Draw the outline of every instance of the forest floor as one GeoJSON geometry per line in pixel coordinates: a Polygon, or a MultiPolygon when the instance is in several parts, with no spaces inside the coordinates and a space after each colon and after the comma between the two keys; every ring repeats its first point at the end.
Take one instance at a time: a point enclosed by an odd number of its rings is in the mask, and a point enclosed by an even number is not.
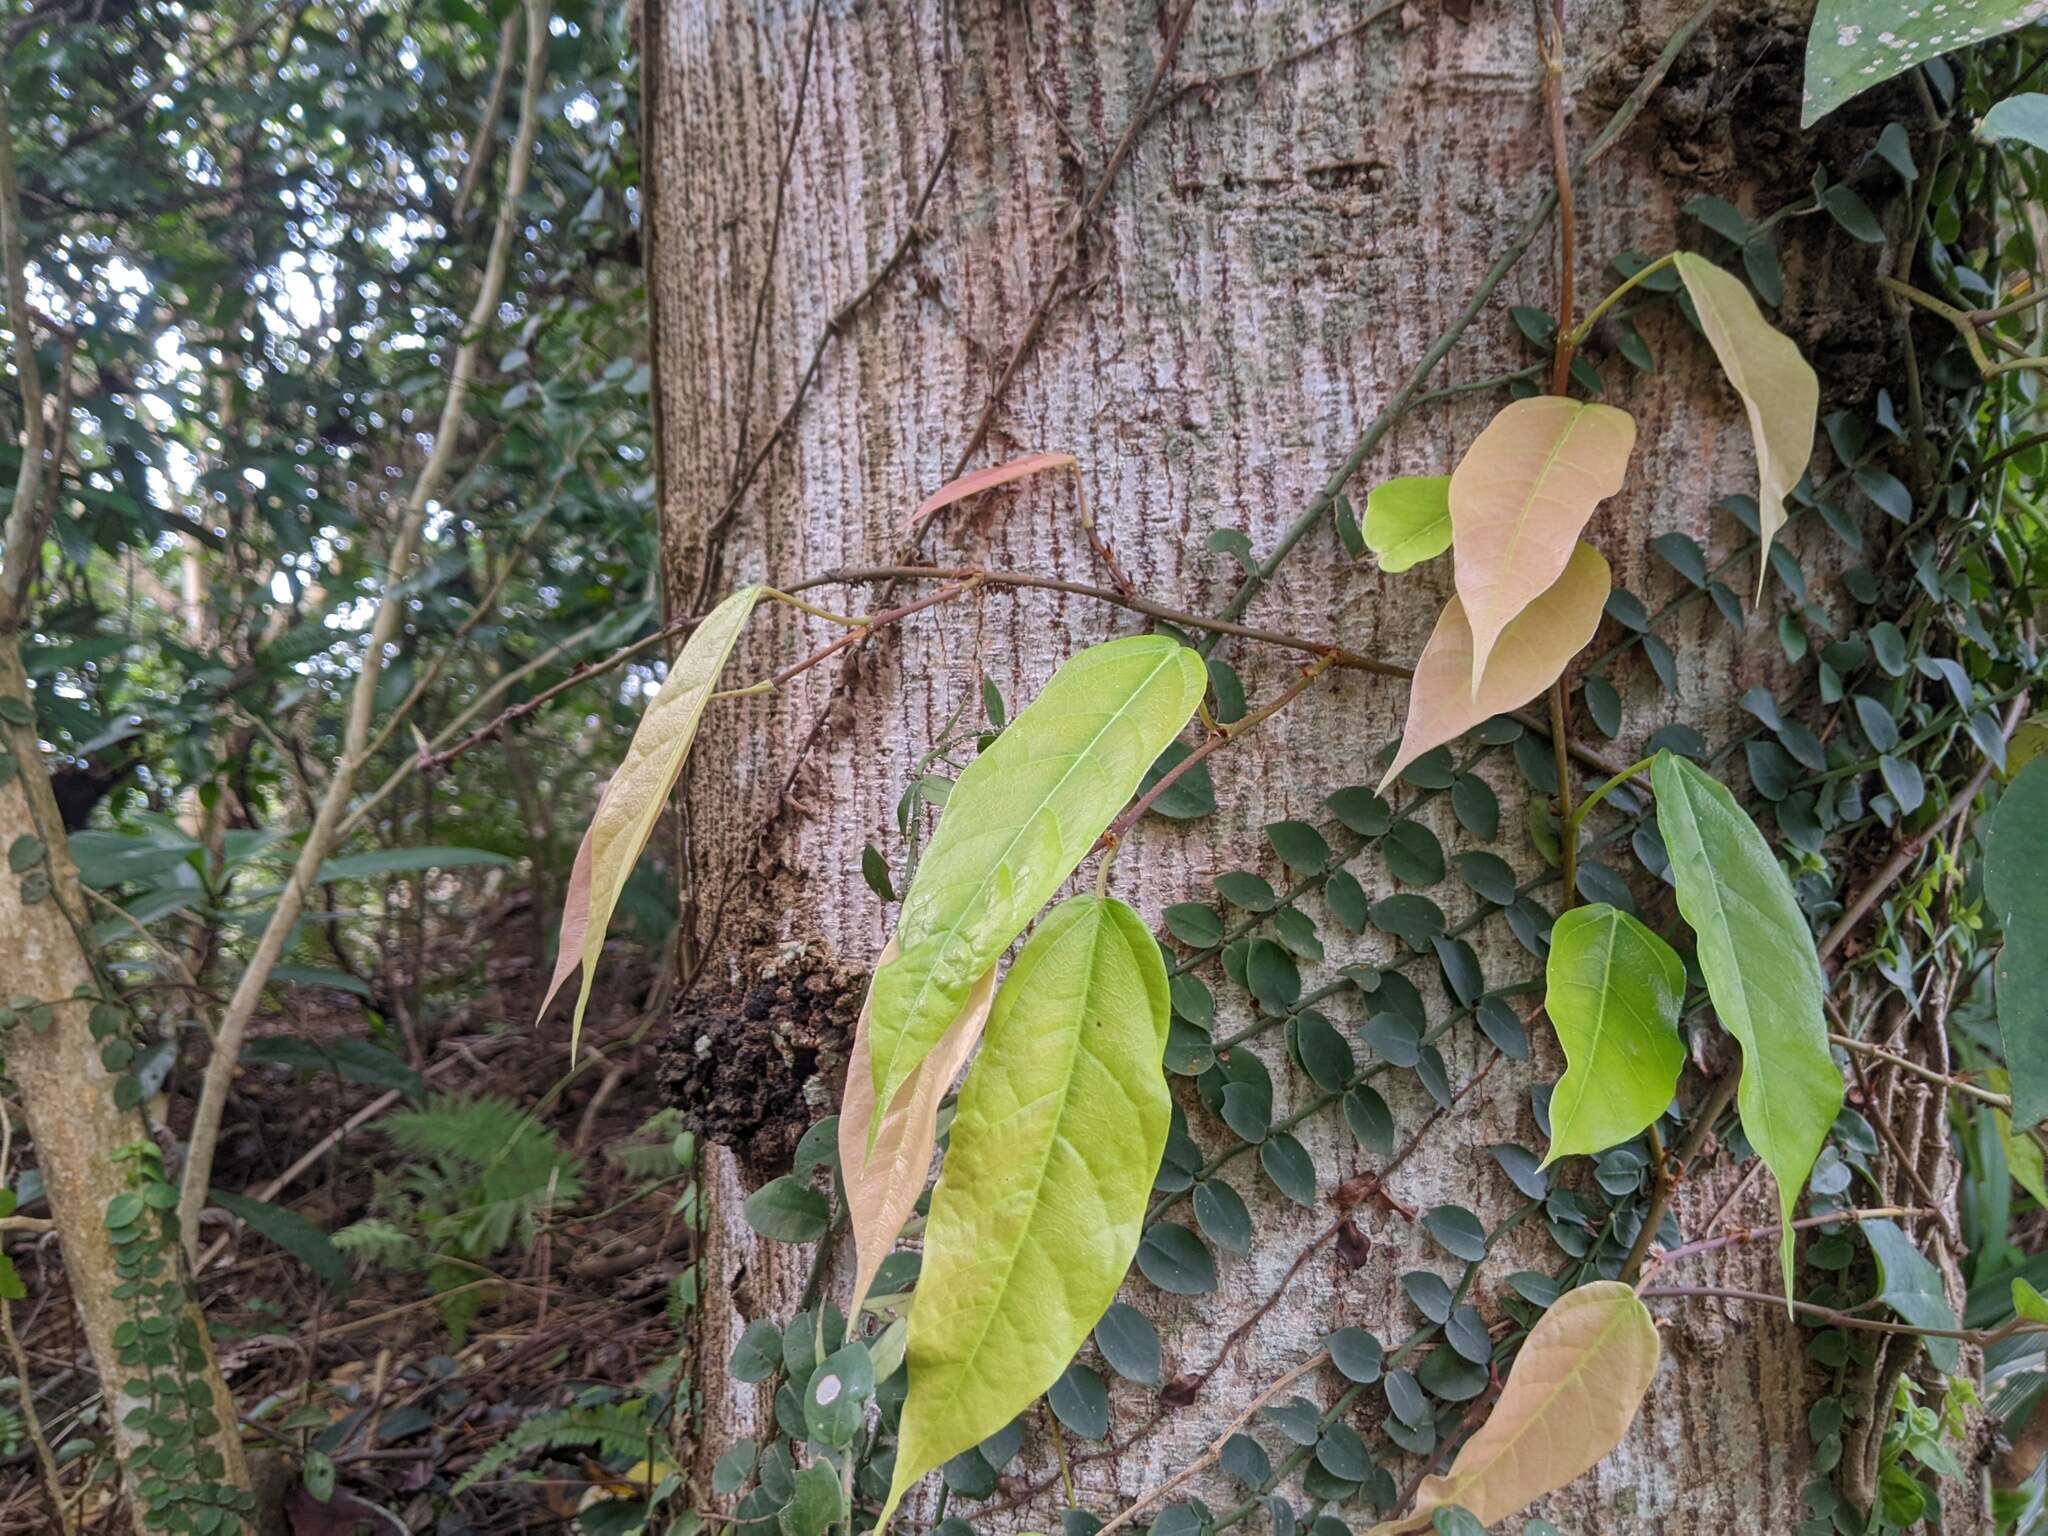
{"type": "MultiPolygon", "coordinates": [[[[669,1304],[673,1283],[692,1260],[683,1168],[659,1169],[658,1143],[636,1134],[665,1106],[656,1057],[667,1028],[665,996],[646,957],[619,958],[600,974],[583,1034],[579,1070],[569,1075],[567,1008],[559,1003],[541,1029],[532,1022],[546,980],[545,947],[532,902],[522,894],[498,903],[480,920],[429,942],[422,974],[460,977],[392,1050],[422,1076],[431,1095],[491,1095],[536,1118],[580,1168],[581,1194],[535,1215],[529,1244],[519,1235],[479,1262],[462,1298],[478,1309],[458,1336],[420,1272],[348,1253],[349,1284],[340,1290],[243,1224],[206,1222],[199,1288],[252,1451],[267,1440],[297,1459],[310,1443],[332,1457],[337,1493],[323,1505],[294,1482],[282,1496],[291,1536],[348,1536],[356,1530],[497,1534],[570,1530],[596,1480],[592,1475],[536,1480],[524,1457],[452,1500],[448,1491],[506,1432],[539,1412],[631,1388],[678,1349],[669,1304]],[[642,1149],[622,1167],[616,1150],[642,1149]]],[[[282,1206],[329,1234],[378,1211],[377,1192],[421,1170],[379,1125],[386,1113],[411,1107],[395,1090],[301,1067],[245,1066],[224,1125],[216,1184],[282,1206]]],[[[130,1519],[114,1495],[110,1461],[93,1447],[102,1412],[53,1235],[10,1247],[30,1296],[13,1307],[45,1431],[58,1452],[83,1530],[126,1532],[130,1519]],[[101,1461],[81,1474],[76,1457],[101,1461]]],[[[337,989],[280,987],[281,1006],[252,1033],[320,1044],[370,1039],[386,1031],[367,1002],[337,989]]],[[[21,1536],[55,1530],[26,1441],[0,1463],[0,1532],[21,1536]]],[[[191,1106],[174,1098],[164,1107],[174,1127],[191,1106]]],[[[575,1453],[558,1453],[551,1471],[577,1470],[575,1453]]]]}

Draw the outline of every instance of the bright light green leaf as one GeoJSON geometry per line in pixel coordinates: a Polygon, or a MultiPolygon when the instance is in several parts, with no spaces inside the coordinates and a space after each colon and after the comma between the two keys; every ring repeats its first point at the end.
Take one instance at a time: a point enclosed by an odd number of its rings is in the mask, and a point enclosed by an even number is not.
{"type": "Polygon", "coordinates": [[[1659,829],[1668,854],[1680,911],[1697,935],[1699,964],[1721,1025],[1738,1041],[1743,1058],[1738,1100],[1744,1132],[1778,1183],[1782,1216],[1781,1262],[1788,1301],[1791,1293],[1797,1198],[1843,1101],[1842,1079],[1830,1053],[1822,1005],[1823,977],[1809,928],[1788,881],[1762,835],[1725,787],[1687,760],[1665,750],[1651,766],[1659,829]]]}
{"type": "Polygon", "coordinates": [[[1815,437],[1819,398],[1817,375],[1792,341],[1765,319],[1745,285],[1703,257],[1680,252],[1674,262],[1718,361],[1743,402],[1758,460],[1760,536],[1757,591],[1761,594],[1771,541],[1785,519],[1784,501],[1806,471],[1815,437]]]}
{"type": "Polygon", "coordinates": [[[2018,140],[2038,150],[2048,151],[2048,94],[2029,92],[2009,97],[1995,104],[1979,123],[1976,132],[1979,138],[1987,140],[2018,140]]]}
{"type": "Polygon", "coordinates": [[[1139,636],[1092,647],[1063,664],[1041,693],[962,774],[904,900],[897,930],[899,957],[877,971],[872,985],[870,1050],[877,1102],[887,1104],[959,1014],[970,991],[1071,872],[1132,794],[1144,774],[1193,713],[1207,684],[1200,654],[1165,636],[1139,636]]]}
{"type": "MultiPolygon", "coordinates": [[[[1995,1106],[1986,1106],[2002,1147],[2010,1175],[2044,1210],[2048,1210],[2048,1160],[2034,1134],[2014,1132],[2009,1114],[1995,1106]]],[[[2005,1069],[1990,1069],[1985,1072],[1985,1085],[1993,1091],[2011,1096],[2010,1074],[2005,1069]]]]}
{"type": "Polygon", "coordinates": [[[2021,770],[2004,790],[1986,831],[1983,879],[1986,896],[2005,934],[1995,967],[1996,1003],[2013,1098],[2012,1120],[2016,1130],[2027,1131],[2048,1117],[2048,886],[2039,877],[2048,860],[2048,758],[2038,758],[2021,770]]]}
{"type": "Polygon", "coordinates": [[[1547,963],[1545,1008],[1570,1064],[1550,1099],[1552,1137],[1544,1167],[1561,1156],[1598,1153],[1636,1136],[1668,1106],[1687,1055],[1677,1027],[1685,983],[1682,961],[1659,936],[1629,915],[1605,904],[1575,908],[1556,919],[1547,963]]]}
{"type": "Polygon", "coordinates": [[[2028,1321],[2036,1323],[2048,1323],[2048,1300],[2030,1283],[2019,1276],[2012,1280],[2011,1292],[2013,1308],[2017,1315],[2028,1321]]]}
{"type": "Polygon", "coordinates": [[[894,1480],[878,1529],[908,1489],[931,1470],[1005,1426],[1054,1383],[1111,1303],[1137,1249],[1148,1193],[1165,1146],[1172,1106],[1161,1068],[1169,1021],[1168,984],[1158,945],[1134,912],[1116,902],[1081,896],[1063,903],[1041,922],[1005,977],[961,1097],[941,1178],[933,1197],[909,1335],[909,1392],[904,1404],[894,1480]]]}
{"type": "Polygon", "coordinates": [[[581,963],[582,976],[572,1024],[572,1058],[612,913],[680,774],[720,674],[765,588],[754,586],[741,589],[723,600],[694,630],[657,695],[644,714],[617,772],[607,785],[575,859],[562,920],[556,968],[538,1014],[543,1015],[571,972],[581,963]]]}
{"type": "MultiPolygon", "coordinates": [[[[1878,1262],[1881,1302],[1917,1328],[1955,1331],[1960,1326],[1948,1301],[1940,1272],[1918,1249],[1900,1228],[1888,1219],[1870,1218],[1860,1224],[1878,1262]]],[[[1952,1338],[1926,1337],[1923,1341],[1929,1360],[1944,1372],[1953,1373],[1959,1364],[1958,1342],[1952,1338]]]]}
{"type": "Polygon", "coordinates": [[[1367,496],[1363,539],[1384,572],[1397,573],[1432,559],[1451,546],[1452,532],[1449,507],[1450,476],[1400,476],[1372,488],[1367,496]]]}
{"type": "Polygon", "coordinates": [[[1863,92],[1937,56],[2008,32],[2042,16],[2038,0],[1969,0],[1969,4],[1931,5],[1925,0],[1823,0],[1814,17],[1806,51],[1801,125],[1805,128],[1863,92]]]}

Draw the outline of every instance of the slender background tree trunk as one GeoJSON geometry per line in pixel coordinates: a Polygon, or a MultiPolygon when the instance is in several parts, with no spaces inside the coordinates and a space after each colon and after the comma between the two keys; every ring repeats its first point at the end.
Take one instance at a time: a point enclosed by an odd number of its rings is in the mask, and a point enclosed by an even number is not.
{"type": "MultiPolygon", "coordinates": [[[[1297,517],[1447,326],[1553,184],[1532,18],[1520,4],[1199,3],[1163,79],[1183,0],[866,5],[649,0],[646,13],[647,186],[666,591],[679,614],[743,580],[777,581],[901,557],[909,509],[953,473],[1037,448],[1075,452],[1101,532],[1142,592],[1199,613],[1222,607],[1240,575],[1207,535],[1239,529],[1262,555],[1297,517]]],[[[683,1091],[713,1105],[701,1365],[712,1454],[771,1410],[721,1369],[744,1318],[796,1311],[808,1280],[807,1251],[754,1242],[738,1205],[835,1098],[843,1031],[893,917],[861,879],[861,847],[871,840],[901,868],[893,813],[920,755],[962,706],[977,720],[982,673],[1021,702],[1078,646],[1136,628],[1130,614],[1058,595],[994,592],[924,617],[869,649],[852,675],[820,666],[777,696],[713,715],[683,795],[687,996],[676,1029],[683,1091]]],[[[1666,1364],[1625,1447],[1544,1511],[1583,1533],[1789,1530],[1809,1457],[1805,1340],[1774,1310],[1666,1304],[1666,1364]]],[[[1811,173],[1795,131],[1799,26],[1733,3],[1694,40],[1639,123],[1582,182],[1577,200],[1582,304],[1606,291],[1610,258],[1702,239],[1676,208],[1701,190],[1768,212],[1811,173]]],[[[1330,790],[1378,777],[1370,759],[1399,732],[1405,686],[1344,674],[1212,762],[1222,813],[1201,823],[1149,823],[1117,862],[1113,887],[1152,919],[1229,868],[1274,869],[1258,829],[1279,817],[1317,820],[1330,790]]],[[[1741,533],[1711,502],[1756,486],[1744,423],[1704,347],[1667,308],[1644,325],[1659,371],[1607,370],[1640,433],[1628,480],[1591,529],[1623,585],[1656,606],[1676,585],[1646,541],[1676,529],[1721,555],[1741,533]]],[[[1366,1207],[1362,1265],[1319,1251],[1188,1405],[1124,1453],[1078,1465],[1083,1504],[1105,1516],[1187,1460],[1329,1329],[1352,1323],[1394,1340],[1415,1324],[1398,1277],[1444,1258],[1402,1217],[1366,1207]]],[[[1250,606],[1246,619],[1411,663],[1450,588],[1449,560],[1394,578],[1348,560],[1325,519],[1250,606]]],[[[1486,1149],[1505,1140],[1540,1147],[1528,1092],[1563,1066],[1545,1026],[1530,1064],[1504,1063],[1468,1094],[1389,1181],[1409,1205],[1457,1200],[1492,1220],[1518,1200],[1486,1149]]],[[[1281,1202],[1245,1160],[1259,1238],[1207,1297],[1170,1298],[1134,1275],[1125,1294],[1159,1323],[1170,1374],[1205,1370],[1332,1216],[1281,1202]]],[[[1678,718],[1720,743],[1774,647],[1755,621],[1743,647],[1703,602],[1667,628],[1682,686],[1665,699],[1640,656],[1614,673],[1629,710],[1617,757],[1678,718]]],[[[1047,477],[953,515],[924,543],[927,555],[1110,585],[1064,478],[1047,477]]],[[[1571,7],[1567,85],[1573,150],[1581,153],[1694,5],[1605,0],[1571,7]]],[[[1554,223],[1496,291],[1432,385],[1477,379],[1535,361],[1507,311],[1557,303],[1554,223]]],[[[1443,472],[1504,396],[1498,390],[1414,410],[1376,447],[1349,491],[1400,473],[1443,472]]],[[[1769,1186],[1720,1174],[1686,1187],[1678,1211],[1689,1237],[1729,1198],[1729,1222],[1773,1222],[1769,1186]]],[[[740,650],[734,681],[762,676],[828,637],[776,612],[740,650]]],[[[1789,254],[1786,324],[1812,353],[1831,344],[1814,264],[1789,254]]],[[[1766,1243],[1690,1260],[1686,1281],[1773,1289],[1776,1263],[1766,1243]]],[[[1324,1184],[1376,1166],[1329,1113],[1301,1127],[1324,1184]]],[[[1513,768],[1492,766],[1504,827],[1493,849],[1533,874],[1513,768]]],[[[1507,1272],[1555,1253],[1535,1236],[1489,1262],[1476,1294],[1490,1319],[1507,1272]]],[[[1496,921],[1478,946],[1494,985],[1538,970],[1496,921]]],[[[1469,1084],[1491,1051],[1468,1026],[1445,1037],[1452,1084],[1469,1084]]],[[[1391,940],[1328,930],[1330,965],[1391,959],[1391,940]]],[[[1255,702],[1291,675],[1269,655],[1232,649],[1255,702]]],[[[1113,1440],[1152,1417],[1152,1394],[1115,1383],[1113,1440]]],[[[1431,1108],[1406,1080],[1389,1095],[1404,1138],[1431,1108]]],[[[1282,1111],[1306,1086],[1268,1041],[1282,1111]]],[[[1195,1138],[1215,1143],[1215,1121],[1177,1080],[1195,1138]]],[[[1424,815],[1453,849],[1471,846],[1440,801],[1424,815]]],[[[1429,892],[1458,918],[1472,898],[1455,881],[1429,892]]],[[[818,600],[857,611],[878,594],[825,588],[818,600]]],[[[1007,1523],[1046,1530],[1052,1493],[1007,1523]]],[[[1375,899],[1392,889],[1381,866],[1353,866],[1375,899]]],[[[1051,1451],[1034,1429],[1024,1465],[1042,1473],[1051,1451]]],[[[1331,1005],[1340,1027],[1363,1022],[1357,998],[1331,1005]]]]}

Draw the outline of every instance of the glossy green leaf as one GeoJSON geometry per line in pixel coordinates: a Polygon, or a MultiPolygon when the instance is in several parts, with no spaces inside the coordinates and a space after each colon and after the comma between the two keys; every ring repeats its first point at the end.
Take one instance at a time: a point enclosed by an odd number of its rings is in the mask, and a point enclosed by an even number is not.
{"type": "Polygon", "coordinates": [[[353,1275],[348,1263],[325,1232],[295,1211],[243,1195],[221,1190],[212,1190],[208,1200],[244,1222],[259,1235],[290,1253],[339,1294],[346,1295],[353,1286],[353,1275]]]}
{"type": "Polygon", "coordinates": [[[1118,902],[1080,896],[1063,903],[1040,924],[1005,977],[961,1097],[942,1174],[933,1197],[908,1341],[909,1383],[893,1484],[878,1529],[908,1489],[926,1473],[1005,1426],[1055,1382],[1111,1303],[1137,1248],[1147,1197],[1165,1145],[1172,1105],[1160,1067],[1168,1029],[1168,984],[1158,946],[1137,915],[1118,902]]]}
{"type": "Polygon", "coordinates": [[[2022,1277],[2014,1277],[2011,1283],[2011,1297],[2013,1309],[2018,1316],[2032,1323],[2048,1323],[2048,1301],[2037,1288],[2022,1277]]]}
{"type": "Polygon", "coordinates": [[[1986,897],[2005,934],[1995,968],[1997,1011],[2013,1097],[2012,1120],[2016,1131],[2027,1131],[2048,1117],[2048,885],[2039,875],[2048,865],[2048,756],[2030,761],[2005,788],[1986,829],[1983,878],[1986,897]]]}
{"type": "MultiPolygon", "coordinates": [[[[1917,1328],[1954,1331],[1960,1326],[1947,1298],[1940,1271],[1896,1224],[1888,1219],[1870,1218],[1859,1223],[1878,1263],[1881,1302],[1917,1328]]],[[[1958,1341],[1952,1338],[1926,1337],[1923,1342],[1929,1358],[1941,1371],[1953,1373],[1959,1364],[1958,1341]]]]}
{"type": "Polygon", "coordinates": [[[1685,981],[1682,961],[1658,935],[1624,912],[1607,905],[1589,905],[1566,912],[1554,923],[1547,965],[1545,1008],[1570,1064],[1551,1098],[1552,1138],[1544,1166],[1562,1156],[1597,1153],[1636,1136],[1668,1107],[1687,1056],[1677,1028],[1685,981]]]}
{"type": "Polygon", "coordinates": [[[1788,881],[1762,835],[1724,787],[1687,759],[1660,751],[1652,765],[1658,825],[1669,859],[1681,913],[1697,934],[1699,964],[1721,1025],[1737,1039],[1743,1059],[1738,1099],[1744,1131],[1778,1184],[1782,1216],[1781,1265],[1789,1301],[1796,1234],[1791,1226],[1799,1194],[1843,1101],[1842,1079],[1830,1053],[1822,1007],[1823,975],[1809,928],[1788,881]]]}
{"type": "Polygon", "coordinates": [[[1950,5],[1929,4],[1926,0],[1822,0],[1813,20],[1806,50],[1801,125],[1806,127],[1868,89],[1947,52],[1994,37],[2041,18],[2040,0],[1962,0],[1950,5]]]}
{"type": "Polygon", "coordinates": [[[1371,550],[1383,571],[1395,574],[1438,556],[1451,546],[1452,534],[1449,505],[1450,476],[1401,476],[1373,487],[1368,494],[1363,532],[1367,548],[1371,550]]]}
{"type": "Polygon", "coordinates": [[[622,762],[603,793],[575,859],[562,919],[557,964],[539,1011],[541,1016],[580,962],[582,973],[572,1024],[572,1057],[612,914],[645,845],[681,773],[705,711],[727,661],[765,588],[743,587],[722,601],[693,631],[657,695],[643,715],[622,762]]]}
{"type": "Polygon", "coordinates": [[[1063,664],[1041,693],[961,775],[902,904],[897,931],[900,954],[873,977],[870,1052],[877,1103],[893,1104],[895,1093],[958,1016],[972,986],[998,959],[1084,856],[1135,790],[1143,775],[1192,715],[1207,683],[1200,655],[1167,636],[1136,636],[1092,647],[1063,664]]]}
{"type": "Polygon", "coordinates": [[[2037,150],[2048,151],[2048,94],[2029,92],[2008,97],[1995,104],[1977,125],[1977,136],[1986,140],[2017,140],[2037,150]]]}

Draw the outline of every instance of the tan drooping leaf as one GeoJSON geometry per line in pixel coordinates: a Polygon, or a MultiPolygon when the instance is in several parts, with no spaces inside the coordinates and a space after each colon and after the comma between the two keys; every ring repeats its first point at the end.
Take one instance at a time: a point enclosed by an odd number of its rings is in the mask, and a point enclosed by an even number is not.
{"type": "Polygon", "coordinates": [[[1626,1434],[1657,1370],[1660,1343],[1650,1314],[1628,1284],[1602,1280],[1567,1293],[1542,1316],[1518,1353],[1499,1401],[1484,1425],[1460,1449],[1447,1474],[1426,1477],[1407,1516],[1374,1526],[1368,1536],[1396,1536],[1429,1529],[1435,1509],[1460,1506],[1488,1527],[1577,1478],[1611,1452],[1626,1434]]]}
{"type": "Polygon", "coordinates": [[[932,515],[950,505],[1019,479],[1050,470],[1077,466],[1076,455],[1059,452],[1039,452],[1014,459],[967,474],[947,483],[920,504],[909,521],[913,530],[932,515]]]}
{"type": "Polygon", "coordinates": [[[1609,564],[1591,545],[1579,543],[1556,582],[1532,602],[1502,631],[1475,695],[1469,688],[1473,640],[1461,599],[1454,595],[1445,607],[1415,669],[1401,748],[1380,784],[1381,790],[1414,759],[1488,719],[1526,703],[1554,681],[1595,632],[1612,585],[1609,564]]]}
{"type": "Polygon", "coordinates": [[[572,942],[583,972],[572,1025],[572,1057],[608,926],[620,895],[683,768],[705,710],[731,652],[765,588],[752,585],[728,596],[696,627],[643,716],[617,772],[611,780],[580,846],[563,919],[557,970],[538,1013],[543,1015],[567,977],[572,942]]]}
{"type": "MultiPolygon", "coordinates": [[[[925,1186],[932,1161],[940,1103],[980,1038],[995,992],[995,971],[991,968],[973,988],[960,1015],[900,1089],[875,1134],[871,1149],[868,1134],[874,1108],[873,1073],[867,1050],[871,1008],[864,1001],[850,1055],[838,1129],[838,1151],[856,1251],[854,1295],[845,1315],[855,1319],[878,1269],[891,1250],[925,1186]]],[[[877,971],[895,958],[899,947],[893,935],[876,961],[877,971]]]]}
{"type": "Polygon", "coordinates": [[[1758,589],[1760,594],[1771,540],[1785,519],[1784,501],[1807,470],[1815,437],[1819,397],[1817,375],[1793,342],[1765,319],[1746,286],[1723,269],[1692,253],[1679,253],[1674,263],[1721,367],[1743,402],[1758,460],[1760,534],[1758,589]]]}
{"type": "Polygon", "coordinates": [[[1621,487],[1636,434],[1632,417],[1611,406],[1541,395],[1509,404],[1480,433],[1454,470],[1449,489],[1456,587],[1473,640],[1467,691],[1477,693],[1489,656],[1508,625],[1560,578],[1596,505],[1621,487]]]}
{"type": "MultiPolygon", "coordinates": [[[[587,831],[573,861],[558,937],[557,961],[540,1012],[542,1016],[568,978],[582,962],[583,946],[588,926],[591,882],[592,840],[587,831]]],[[[593,811],[593,820],[602,815],[608,784],[599,791],[597,804],[593,811]]]]}

